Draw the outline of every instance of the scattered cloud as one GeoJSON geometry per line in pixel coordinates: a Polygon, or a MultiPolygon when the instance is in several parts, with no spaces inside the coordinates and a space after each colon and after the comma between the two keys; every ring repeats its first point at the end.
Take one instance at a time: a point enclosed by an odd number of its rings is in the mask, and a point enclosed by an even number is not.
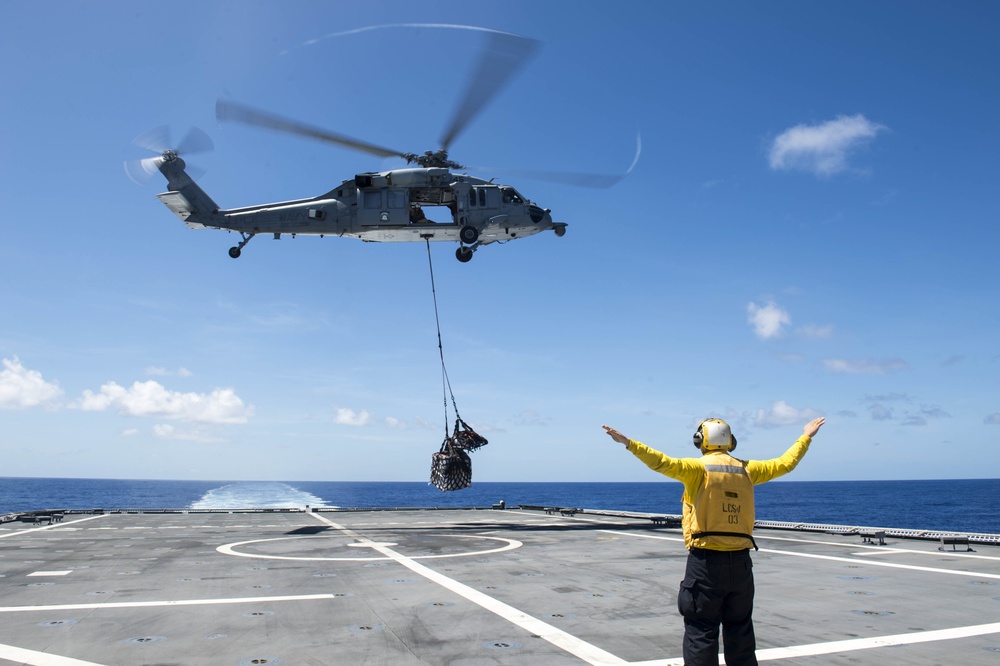
{"type": "Polygon", "coordinates": [[[789,314],[772,301],[768,302],[761,306],[751,302],[747,305],[748,323],[753,327],[755,335],[762,340],[766,340],[782,336],[783,327],[791,323],[791,319],[789,314]]]}
{"type": "Polygon", "coordinates": [[[805,337],[819,339],[827,339],[833,336],[833,326],[831,325],[806,324],[797,328],[797,332],[805,337]]]}
{"type": "Polygon", "coordinates": [[[869,411],[872,419],[878,421],[886,421],[891,420],[894,416],[893,410],[879,403],[869,405],[869,411]]]}
{"type": "Polygon", "coordinates": [[[941,363],[942,367],[951,367],[956,366],[960,364],[964,361],[965,357],[964,355],[951,355],[941,363]]]}
{"type": "Polygon", "coordinates": [[[337,425],[344,425],[354,427],[361,427],[371,425],[374,420],[372,416],[368,411],[364,410],[357,412],[349,408],[336,408],[336,413],[334,421],[337,425]]]}
{"type": "Polygon", "coordinates": [[[994,425],[1000,425],[1000,412],[996,412],[986,416],[984,419],[984,423],[994,425]]]}
{"type": "Polygon", "coordinates": [[[888,204],[896,198],[898,194],[898,190],[894,189],[890,190],[880,197],[873,201],[873,204],[877,206],[883,206],[888,204]]]}
{"type": "Polygon", "coordinates": [[[905,393],[891,392],[886,394],[868,395],[864,397],[863,401],[868,402],[906,402],[908,403],[913,401],[913,397],[905,393]]]}
{"type": "Polygon", "coordinates": [[[799,124],[786,130],[776,137],[771,146],[769,157],[770,167],[774,170],[790,170],[809,171],[823,178],[848,169],[847,157],[850,153],[874,139],[877,134],[887,128],[866,118],[861,113],[853,116],[839,116],[833,120],[814,125],[799,124]]]}
{"type": "Polygon", "coordinates": [[[910,364],[900,359],[891,359],[883,361],[878,361],[867,359],[857,360],[835,359],[826,359],[822,362],[829,373],[836,374],[877,374],[882,375],[894,373],[908,368],[910,364]]]}
{"type": "Polygon", "coordinates": [[[514,416],[512,420],[514,424],[519,426],[540,427],[546,427],[550,424],[551,418],[543,416],[532,410],[525,410],[514,416]]]}
{"type": "Polygon", "coordinates": [[[753,426],[765,428],[771,428],[797,424],[801,425],[823,414],[813,408],[795,408],[783,401],[778,401],[772,404],[770,410],[758,409],[753,418],[753,426]]]}
{"type": "Polygon", "coordinates": [[[187,430],[179,429],[172,425],[168,424],[157,424],[153,426],[153,433],[156,438],[169,440],[211,444],[222,443],[228,441],[223,438],[195,430],[187,430]]]}
{"type": "Polygon", "coordinates": [[[922,405],[920,411],[921,416],[929,418],[951,418],[951,414],[947,412],[939,406],[931,405],[922,405]]]}
{"type": "Polygon", "coordinates": [[[88,390],[71,406],[84,411],[102,411],[115,407],[121,415],[165,418],[189,422],[223,424],[245,424],[254,411],[252,406],[245,405],[232,389],[216,389],[209,393],[185,393],[170,391],[154,380],[142,382],[136,381],[128,389],[113,382],[105,383],[97,393],[88,390]]]}
{"type": "Polygon", "coordinates": [[[49,405],[64,393],[57,383],[46,381],[40,372],[25,368],[16,356],[11,359],[2,359],[4,368],[0,375],[0,408],[7,409],[24,409],[40,406],[49,405]]]}
{"type": "Polygon", "coordinates": [[[891,392],[886,394],[865,396],[862,400],[866,405],[872,419],[878,421],[891,421],[897,419],[897,414],[902,413],[898,416],[900,425],[907,426],[926,426],[931,419],[951,418],[951,414],[946,411],[940,406],[923,404],[916,408],[912,406],[915,401],[910,394],[895,392],[891,392]]]}
{"type": "Polygon", "coordinates": [[[191,377],[193,373],[186,368],[182,367],[172,370],[163,367],[155,366],[146,367],[146,374],[152,376],[166,376],[191,377]]]}

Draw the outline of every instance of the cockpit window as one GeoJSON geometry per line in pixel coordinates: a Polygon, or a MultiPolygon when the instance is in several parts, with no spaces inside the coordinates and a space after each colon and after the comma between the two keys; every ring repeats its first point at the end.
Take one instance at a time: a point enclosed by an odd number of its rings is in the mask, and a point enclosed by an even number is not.
{"type": "Polygon", "coordinates": [[[502,190],[504,203],[519,204],[523,204],[524,200],[514,188],[508,187],[503,187],[502,190]]]}

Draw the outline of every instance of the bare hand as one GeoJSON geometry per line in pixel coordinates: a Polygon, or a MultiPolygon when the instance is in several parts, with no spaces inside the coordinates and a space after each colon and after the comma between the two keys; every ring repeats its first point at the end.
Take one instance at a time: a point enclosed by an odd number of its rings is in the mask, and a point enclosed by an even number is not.
{"type": "Polygon", "coordinates": [[[609,436],[615,441],[619,443],[627,446],[631,440],[620,433],[620,432],[606,425],[602,425],[602,427],[609,436]]]}
{"type": "Polygon", "coordinates": [[[825,417],[819,417],[806,424],[803,429],[803,434],[810,437],[814,437],[825,422],[825,417]]]}

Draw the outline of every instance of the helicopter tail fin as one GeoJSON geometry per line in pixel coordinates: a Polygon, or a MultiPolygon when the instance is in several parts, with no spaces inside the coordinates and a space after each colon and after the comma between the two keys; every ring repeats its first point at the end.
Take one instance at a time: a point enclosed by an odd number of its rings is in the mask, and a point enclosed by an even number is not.
{"type": "Polygon", "coordinates": [[[183,160],[176,158],[171,162],[165,162],[157,166],[168,181],[168,191],[157,196],[167,207],[191,228],[203,228],[219,226],[213,222],[220,208],[211,198],[185,171],[183,160]]]}

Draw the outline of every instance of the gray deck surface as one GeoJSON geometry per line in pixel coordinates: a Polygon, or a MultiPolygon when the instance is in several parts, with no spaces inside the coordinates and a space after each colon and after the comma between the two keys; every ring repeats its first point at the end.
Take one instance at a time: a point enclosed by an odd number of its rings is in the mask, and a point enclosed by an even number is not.
{"type": "MultiPolygon", "coordinates": [[[[0,662],[49,666],[165,664],[197,665],[446,664],[680,664],[682,625],[674,600],[687,556],[678,531],[635,518],[508,509],[399,511],[70,515],[52,527],[6,522],[0,529],[0,662]]],[[[1000,664],[1000,546],[973,544],[976,552],[940,552],[938,543],[887,538],[885,546],[863,543],[861,537],[758,529],[755,559],[758,659],[793,664],[1000,664]]]]}

